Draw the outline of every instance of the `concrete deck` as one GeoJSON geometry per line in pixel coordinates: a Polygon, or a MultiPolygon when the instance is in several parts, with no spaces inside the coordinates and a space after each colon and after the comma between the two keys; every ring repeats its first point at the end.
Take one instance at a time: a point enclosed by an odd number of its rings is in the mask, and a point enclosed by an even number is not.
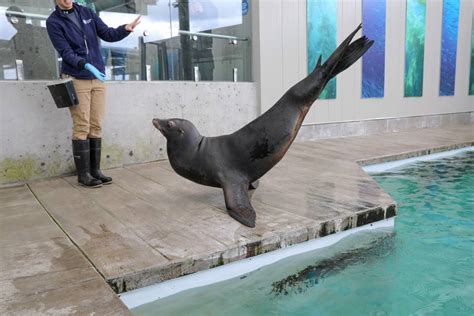
{"type": "Polygon", "coordinates": [[[88,315],[94,313],[98,315],[130,315],[129,311],[88,261],[48,215],[27,186],[0,189],[0,315],[88,315]]]}
{"type": "Polygon", "coordinates": [[[345,230],[394,216],[396,212],[394,201],[360,168],[360,164],[376,163],[474,145],[474,125],[463,126],[360,137],[341,138],[293,144],[285,158],[260,181],[260,185],[253,195],[252,203],[257,213],[257,227],[253,229],[242,226],[226,214],[222,190],[197,185],[176,175],[167,161],[131,166],[107,171],[114,179],[114,184],[97,189],[87,189],[77,185],[76,176],[34,182],[25,186],[0,190],[0,257],[2,269],[0,273],[0,314],[64,312],[83,314],[93,310],[99,314],[126,314],[127,310],[106,285],[105,281],[118,293],[188,274],[297,243],[345,230]]]}

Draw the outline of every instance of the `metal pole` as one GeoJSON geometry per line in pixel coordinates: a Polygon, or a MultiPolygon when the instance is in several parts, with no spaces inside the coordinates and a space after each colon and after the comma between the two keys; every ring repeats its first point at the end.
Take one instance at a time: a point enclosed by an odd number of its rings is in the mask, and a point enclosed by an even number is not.
{"type": "Polygon", "coordinates": [[[198,66],[194,66],[194,81],[197,82],[200,80],[200,75],[199,68],[198,66]]]}
{"type": "Polygon", "coordinates": [[[143,36],[139,36],[138,40],[139,40],[140,63],[140,80],[147,80],[146,58],[146,44],[145,44],[143,36]]]}
{"type": "Polygon", "coordinates": [[[248,38],[241,38],[234,36],[225,35],[212,33],[196,32],[192,32],[183,30],[179,30],[178,33],[195,37],[208,37],[221,39],[225,39],[229,40],[230,43],[235,44],[239,41],[248,41],[248,38]]]}
{"type": "Polygon", "coordinates": [[[19,59],[15,60],[16,71],[17,75],[17,80],[25,80],[24,73],[24,69],[23,60],[17,60],[19,59]]]}
{"type": "MultiPolygon", "coordinates": [[[[181,34],[180,39],[181,49],[180,51],[181,61],[183,72],[183,80],[192,80],[193,76],[192,58],[191,51],[191,46],[189,37],[181,34]]],[[[180,0],[178,4],[179,24],[179,30],[188,30],[188,32],[190,28],[189,17],[189,0],[180,0]]]]}
{"type": "Polygon", "coordinates": [[[233,68],[233,82],[237,82],[238,80],[238,70],[237,68],[233,68]]]}

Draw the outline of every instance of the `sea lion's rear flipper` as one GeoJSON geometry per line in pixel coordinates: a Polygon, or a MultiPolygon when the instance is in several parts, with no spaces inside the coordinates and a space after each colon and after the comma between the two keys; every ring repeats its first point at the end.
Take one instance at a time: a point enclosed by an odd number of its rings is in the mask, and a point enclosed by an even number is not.
{"type": "Polygon", "coordinates": [[[249,183],[241,183],[239,184],[228,184],[222,185],[225,199],[226,207],[230,216],[238,221],[244,225],[250,227],[255,227],[256,214],[251,204],[248,195],[249,183]]]}
{"type": "Polygon", "coordinates": [[[312,104],[318,97],[328,82],[332,78],[352,65],[372,46],[373,41],[364,36],[351,43],[351,42],[356,34],[363,26],[359,25],[336,49],[322,65],[320,56],[313,71],[305,78],[292,87],[287,93],[289,93],[291,99],[297,103],[307,106],[312,104]]]}
{"type": "Polygon", "coordinates": [[[350,67],[353,64],[373,45],[374,41],[368,39],[365,35],[352,43],[347,47],[338,63],[331,73],[330,79],[334,77],[338,74],[350,67]]]}

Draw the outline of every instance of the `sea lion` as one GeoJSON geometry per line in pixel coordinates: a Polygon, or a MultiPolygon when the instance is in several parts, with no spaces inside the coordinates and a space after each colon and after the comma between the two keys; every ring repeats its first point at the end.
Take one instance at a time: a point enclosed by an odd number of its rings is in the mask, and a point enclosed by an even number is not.
{"type": "Polygon", "coordinates": [[[155,118],[152,123],[167,138],[167,151],[169,160],[172,167],[178,174],[190,180],[203,185],[222,188],[224,192],[225,202],[229,215],[241,223],[249,227],[255,227],[256,214],[249,200],[248,190],[256,188],[256,181],[265,174],[281,160],[295,138],[308,111],[313,103],[317,99],[329,80],[356,62],[371,46],[374,42],[364,36],[351,43],[352,39],[360,29],[360,24],[340,45],[333,53],[325,63],[321,65],[321,56],[311,74],[288,90],[274,106],[253,121],[232,134],[215,137],[208,137],[202,136],[190,121],[177,118],[163,120],[155,118]]]}

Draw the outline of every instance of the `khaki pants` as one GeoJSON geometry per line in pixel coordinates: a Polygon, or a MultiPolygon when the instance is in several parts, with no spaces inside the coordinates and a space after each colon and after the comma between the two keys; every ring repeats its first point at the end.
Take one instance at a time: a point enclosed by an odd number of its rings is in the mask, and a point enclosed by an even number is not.
{"type": "MultiPolygon", "coordinates": [[[[73,78],[73,83],[79,102],[79,104],[75,106],[69,107],[73,123],[73,131],[72,140],[85,140],[88,138],[102,138],[102,124],[105,114],[105,84],[96,79],[90,80],[77,79],[73,78]]],[[[63,75],[63,77],[67,77],[67,75],[63,75]]]]}

